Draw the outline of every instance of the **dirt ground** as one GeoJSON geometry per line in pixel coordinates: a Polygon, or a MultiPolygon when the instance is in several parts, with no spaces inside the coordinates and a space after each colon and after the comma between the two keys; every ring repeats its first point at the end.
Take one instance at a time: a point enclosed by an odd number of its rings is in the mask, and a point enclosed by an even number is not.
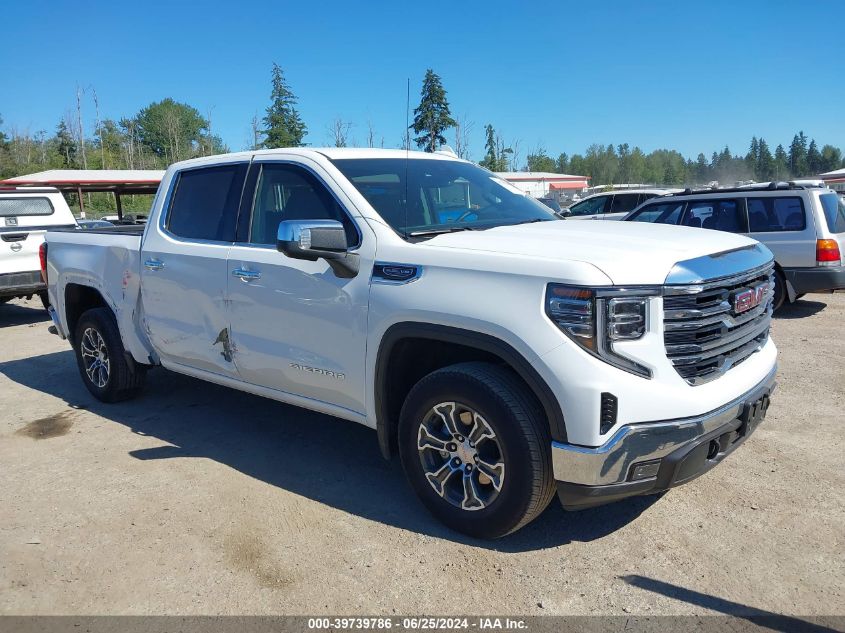
{"type": "Polygon", "coordinates": [[[556,502],[534,523],[503,541],[477,542],[448,531],[427,514],[406,485],[398,464],[382,461],[373,430],[159,370],[151,373],[142,397],[116,406],[97,403],[82,386],[68,343],[48,334],[46,315],[35,302],[12,302],[0,310],[0,614],[704,614],[708,613],[818,615],[845,614],[845,452],[843,442],[845,395],[845,295],[813,295],[784,310],[772,327],[780,352],[779,386],[768,418],[743,447],[710,473],[659,498],[641,498],[578,513],[565,513],[556,502]]]}

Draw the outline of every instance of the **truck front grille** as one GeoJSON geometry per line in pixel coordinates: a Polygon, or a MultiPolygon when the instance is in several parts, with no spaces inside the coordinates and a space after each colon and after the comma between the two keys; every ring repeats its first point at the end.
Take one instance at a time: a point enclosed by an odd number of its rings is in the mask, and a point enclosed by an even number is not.
{"type": "Polygon", "coordinates": [[[774,282],[773,263],[735,276],[697,284],[664,286],[664,340],[667,355],[680,375],[691,385],[700,385],[717,378],[762,348],[768,337],[772,312],[774,282]],[[748,299],[747,291],[751,291],[753,298],[748,299]],[[742,311],[749,303],[753,306],[742,311]]]}

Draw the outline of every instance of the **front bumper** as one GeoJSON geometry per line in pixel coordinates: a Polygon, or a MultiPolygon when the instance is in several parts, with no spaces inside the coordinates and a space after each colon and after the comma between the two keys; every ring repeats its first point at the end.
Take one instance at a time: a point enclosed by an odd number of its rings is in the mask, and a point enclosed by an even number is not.
{"type": "Polygon", "coordinates": [[[776,369],[772,369],[771,373],[753,389],[742,396],[710,413],[690,418],[628,425],[621,428],[602,446],[592,448],[556,442],[552,443],[553,468],[560,500],[566,509],[579,509],[600,505],[630,496],[657,493],[687,482],[709,470],[737,448],[756,428],[765,415],[771,394],[774,390],[776,369]]]}
{"type": "Polygon", "coordinates": [[[839,266],[825,267],[821,266],[812,268],[783,268],[784,275],[794,290],[796,295],[815,292],[820,292],[845,289],[845,266],[839,266]]]}
{"type": "Polygon", "coordinates": [[[7,297],[27,296],[45,290],[46,286],[42,280],[40,271],[28,271],[24,272],[6,273],[0,275],[0,296],[7,297]]]}

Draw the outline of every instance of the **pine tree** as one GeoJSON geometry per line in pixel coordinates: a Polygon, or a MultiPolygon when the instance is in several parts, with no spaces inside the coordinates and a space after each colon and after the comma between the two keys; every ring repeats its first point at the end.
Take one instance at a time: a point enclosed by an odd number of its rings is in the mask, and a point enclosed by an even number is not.
{"type": "Polygon", "coordinates": [[[496,134],[494,129],[490,123],[485,128],[486,139],[485,144],[485,156],[479,164],[491,171],[498,172],[507,171],[508,167],[508,160],[514,153],[512,148],[506,147],[500,136],[496,134]]]}
{"type": "Polygon", "coordinates": [[[788,156],[782,144],[779,144],[776,149],[774,159],[774,178],[777,180],[782,180],[788,177],[788,156]]]}
{"type": "Polygon", "coordinates": [[[750,146],[749,151],[745,158],[746,163],[750,171],[754,174],[755,178],[760,179],[761,177],[757,172],[759,164],[759,143],[757,138],[753,135],[750,146]]]}
{"type": "Polygon", "coordinates": [[[495,134],[494,129],[491,124],[486,124],[485,129],[486,138],[485,145],[485,155],[480,164],[482,166],[492,171],[496,171],[497,163],[496,151],[495,134]]]}
{"type": "Polygon", "coordinates": [[[77,166],[76,158],[77,154],[77,145],[64,120],[61,120],[57,127],[56,137],[58,150],[62,158],[64,167],[73,168],[77,166]]]}
{"type": "Polygon", "coordinates": [[[774,160],[770,151],[768,145],[764,139],[760,137],[758,148],[758,158],[755,167],[756,180],[768,181],[773,179],[774,175],[774,160]]]}
{"type": "Polygon", "coordinates": [[[274,62],[272,70],[272,81],[271,104],[266,110],[266,115],[262,120],[266,127],[263,131],[265,137],[261,145],[265,148],[298,147],[303,145],[303,139],[307,132],[307,128],[295,107],[297,99],[286,82],[283,71],[279,65],[274,62]]]}
{"type": "Polygon", "coordinates": [[[793,177],[798,177],[806,175],[807,171],[807,138],[801,130],[799,134],[795,135],[790,146],[789,155],[789,168],[793,177]]]}
{"type": "Polygon", "coordinates": [[[564,174],[569,173],[569,157],[565,152],[560,154],[557,160],[556,171],[559,173],[564,174]]]}
{"type": "Polygon", "coordinates": [[[699,153],[696,161],[695,172],[696,179],[700,185],[710,181],[710,169],[705,156],[703,153],[699,153]]]}
{"type": "Polygon", "coordinates": [[[444,133],[447,129],[455,126],[456,122],[451,116],[445,90],[442,84],[441,78],[429,68],[426,72],[421,91],[421,100],[419,105],[414,111],[414,121],[411,129],[418,135],[414,140],[420,148],[428,152],[435,152],[440,145],[446,144],[444,133]]]}
{"type": "Polygon", "coordinates": [[[822,158],[814,139],[810,142],[807,154],[807,167],[809,175],[817,175],[822,172],[822,158]]]}

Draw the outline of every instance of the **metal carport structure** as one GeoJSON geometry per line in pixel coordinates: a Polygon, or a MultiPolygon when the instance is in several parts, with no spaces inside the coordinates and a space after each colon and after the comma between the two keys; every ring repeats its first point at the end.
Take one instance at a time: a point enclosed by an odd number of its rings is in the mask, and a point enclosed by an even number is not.
{"type": "Polygon", "coordinates": [[[2,180],[0,186],[46,186],[53,187],[64,193],[74,193],[78,195],[80,213],[84,213],[83,193],[112,192],[115,198],[118,217],[123,220],[123,212],[121,200],[122,195],[155,194],[164,174],[164,170],[82,170],[61,169],[57,170],[49,170],[2,180]]]}

